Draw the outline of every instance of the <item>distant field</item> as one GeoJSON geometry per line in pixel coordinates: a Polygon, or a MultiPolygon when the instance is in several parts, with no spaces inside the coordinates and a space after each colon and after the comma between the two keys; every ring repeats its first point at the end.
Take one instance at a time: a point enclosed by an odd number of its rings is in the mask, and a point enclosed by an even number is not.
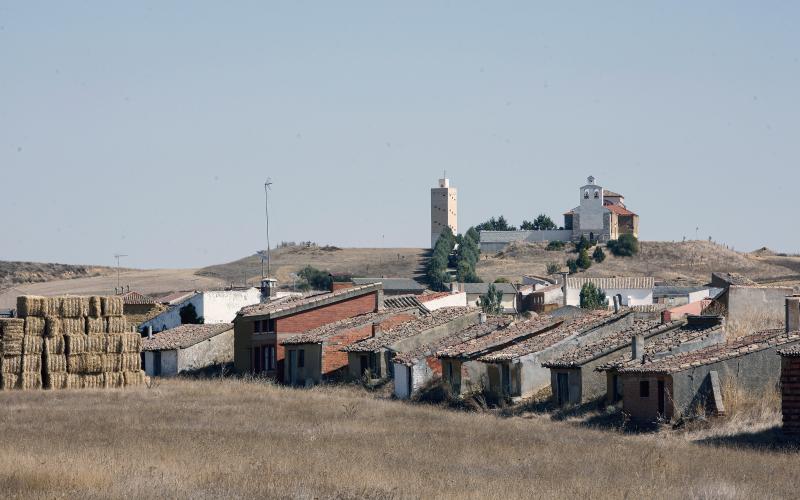
{"type": "Polygon", "coordinates": [[[357,388],[322,387],[309,390],[276,387],[264,382],[164,380],[154,389],[45,392],[0,392],[0,421],[2,425],[2,452],[0,456],[0,489],[6,497],[157,498],[400,498],[796,498],[800,483],[796,448],[774,453],[732,440],[692,442],[671,433],[637,435],[589,428],[570,421],[553,421],[549,416],[529,414],[508,418],[482,413],[455,412],[432,407],[376,399],[357,388]]]}

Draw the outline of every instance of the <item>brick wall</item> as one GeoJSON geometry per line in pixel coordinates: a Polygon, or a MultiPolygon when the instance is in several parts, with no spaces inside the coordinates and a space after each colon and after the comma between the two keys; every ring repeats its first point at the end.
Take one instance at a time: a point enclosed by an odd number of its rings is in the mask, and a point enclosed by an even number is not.
{"type": "Polygon", "coordinates": [[[442,367],[441,360],[433,356],[428,356],[425,360],[427,365],[431,370],[432,372],[440,377],[442,376],[442,367]]]}
{"type": "Polygon", "coordinates": [[[782,357],[781,382],[783,425],[783,433],[796,435],[800,433],[800,358],[794,357],[782,357]]]}
{"type": "Polygon", "coordinates": [[[658,380],[664,380],[665,388],[665,419],[671,419],[673,414],[672,393],[672,381],[670,376],[660,376],[629,374],[620,375],[622,386],[623,410],[634,421],[645,423],[654,421],[659,417],[658,404],[658,380]],[[641,381],[649,381],[649,397],[640,396],[640,385],[641,381]]]}
{"type": "Polygon", "coordinates": [[[278,318],[276,322],[276,333],[303,333],[320,326],[340,320],[353,317],[358,315],[376,311],[377,292],[365,295],[304,311],[289,316],[278,318]]]}

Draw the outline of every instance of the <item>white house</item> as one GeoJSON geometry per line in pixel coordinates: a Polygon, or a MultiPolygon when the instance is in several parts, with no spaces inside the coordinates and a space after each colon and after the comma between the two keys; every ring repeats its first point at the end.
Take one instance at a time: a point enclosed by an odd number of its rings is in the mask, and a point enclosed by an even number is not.
{"type": "Polygon", "coordinates": [[[501,304],[503,308],[503,312],[509,314],[516,313],[518,310],[517,300],[518,290],[512,283],[457,283],[450,283],[452,292],[466,292],[467,307],[479,307],[478,302],[481,296],[486,295],[491,285],[494,285],[496,290],[500,291],[502,294],[501,304]]]}
{"type": "Polygon", "coordinates": [[[149,325],[155,333],[177,327],[182,324],[181,319],[181,310],[192,304],[197,316],[203,318],[203,324],[231,323],[240,309],[247,306],[261,303],[263,295],[261,289],[254,288],[227,290],[195,292],[183,300],[173,304],[166,310],[160,314],[140,324],[140,331],[145,331],[149,325]]]}
{"type": "Polygon", "coordinates": [[[651,277],[592,278],[582,278],[568,277],[567,282],[567,306],[580,306],[580,293],[583,286],[589,282],[605,292],[610,307],[613,303],[613,297],[620,299],[623,306],[640,306],[653,304],[655,280],[651,277]]]}
{"type": "Polygon", "coordinates": [[[212,366],[228,364],[233,362],[234,342],[233,323],[219,323],[215,324],[188,324],[164,331],[142,341],[142,352],[144,356],[144,363],[143,368],[148,376],[173,376],[179,373],[203,369],[212,366]]]}

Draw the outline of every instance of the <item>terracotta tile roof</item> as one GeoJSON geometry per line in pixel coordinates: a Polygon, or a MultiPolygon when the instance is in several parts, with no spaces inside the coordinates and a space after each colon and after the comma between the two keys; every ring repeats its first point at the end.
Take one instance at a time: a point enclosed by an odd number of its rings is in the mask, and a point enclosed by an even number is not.
{"type": "Polygon", "coordinates": [[[147,296],[135,291],[131,291],[122,295],[123,303],[126,305],[149,305],[156,304],[156,300],[149,296],[147,296]]]}
{"type": "Polygon", "coordinates": [[[183,301],[192,296],[197,292],[193,291],[178,291],[180,292],[175,292],[161,296],[156,297],[156,300],[161,303],[172,305],[183,301]]]}
{"type": "MultiPolygon", "coordinates": [[[[687,347],[697,342],[701,342],[715,334],[724,334],[724,326],[718,325],[706,328],[684,325],[679,328],[669,332],[652,341],[645,342],[644,351],[645,355],[651,357],[663,357],[669,355],[674,351],[682,347],[687,347]]],[[[619,357],[597,368],[598,371],[602,371],[619,368],[637,363],[641,364],[641,360],[631,360],[631,353],[627,352],[619,357]]],[[[653,333],[644,335],[646,339],[664,331],[656,328],[653,333]]],[[[632,341],[630,338],[626,345],[631,345],[632,341]]]]}
{"type": "Polygon", "coordinates": [[[759,332],[734,339],[728,342],[701,349],[629,365],[619,369],[618,373],[651,373],[666,374],[675,373],[705,365],[719,362],[795,342],[800,342],[800,332],[792,332],[788,333],[780,329],[759,332]]]}
{"type": "MultiPolygon", "coordinates": [[[[322,343],[331,336],[335,335],[347,330],[361,327],[385,320],[402,312],[398,310],[393,310],[388,312],[373,312],[345,319],[324,325],[301,334],[290,336],[279,343],[282,345],[290,345],[322,343]]],[[[414,311],[414,309],[409,309],[409,311],[414,311]]]]}
{"type": "Polygon", "coordinates": [[[624,196],[618,193],[611,191],[612,190],[603,189],[603,193],[604,197],[617,197],[624,198],[624,196]]]}
{"type": "Polygon", "coordinates": [[[604,207],[614,214],[622,216],[633,216],[637,214],[625,208],[620,205],[612,204],[605,204],[604,207]]]}
{"type": "Polygon", "coordinates": [[[431,312],[411,321],[405,322],[390,329],[382,332],[378,335],[350,345],[342,349],[342,351],[349,352],[371,352],[380,350],[400,340],[414,336],[436,327],[443,325],[474,311],[464,307],[447,307],[431,312]]]}
{"type": "Polygon", "coordinates": [[[489,334],[455,345],[437,351],[436,356],[440,358],[475,359],[491,352],[505,348],[515,342],[520,342],[540,333],[544,330],[560,325],[562,321],[556,321],[549,318],[544,318],[523,322],[513,323],[501,317],[490,320],[496,322],[497,328],[489,334]]]}
{"type": "Polygon", "coordinates": [[[374,292],[382,288],[382,284],[370,284],[341,289],[334,292],[326,292],[310,296],[296,297],[292,297],[286,300],[278,301],[272,301],[265,303],[248,306],[241,309],[238,314],[244,317],[261,316],[274,315],[278,313],[283,316],[305,308],[311,308],[363,295],[374,292]]]}
{"type": "Polygon", "coordinates": [[[478,358],[479,361],[490,362],[509,361],[530,354],[542,351],[571,336],[586,333],[622,318],[620,316],[607,313],[600,316],[588,316],[565,322],[556,328],[517,343],[516,342],[502,349],[478,358]]]}
{"type": "Polygon", "coordinates": [[[579,367],[589,362],[623,348],[631,344],[631,340],[634,335],[644,334],[646,338],[680,327],[683,323],[679,321],[668,323],[663,325],[653,321],[635,321],[632,326],[613,333],[579,347],[569,350],[559,357],[543,364],[546,368],[570,368],[579,367]]]}
{"type": "Polygon", "coordinates": [[[448,349],[463,343],[489,334],[497,329],[499,325],[504,324],[506,320],[501,318],[493,318],[482,324],[477,324],[434,342],[423,345],[413,350],[403,353],[399,353],[393,358],[393,362],[408,366],[412,366],[418,360],[429,356],[433,356],[439,351],[448,349]]]}
{"type": "Polygon", "coordinates": [[[778,354],[784,357],[800,357],[800,345],[796,345],[785,349],[779,350],[778,354]]]}
{"type": "Polygon", "coordinates": [[[581,289],[585,283],[592,283],[603,290],[614,289],[652,289],[655,285],[655,279],[652,277],[617,277],[613,278],[591,277],[583,277],[579,278],[573,277],[569,277],[567,281],[568,288],[575,289],[581,289]]]}
{"type": "Polygon", "coordinates": [[[423,304],[427,302],[452,295],[452,292],[434,292],[436,293],[425,294],[417,296],[418,301],[423,304]]]}
{"type": "Polygon", "coordinates": [[[194,345],[230,330],[234,327],[232,323],[220,323],[218,324],[203,324],[197,325],[191,324],[181,325],[175,328],[163,331],[154,335],[152,338],[144,338],[142,342],[142,351],[157,351],[166,350],[183,349],[194,345]]]}

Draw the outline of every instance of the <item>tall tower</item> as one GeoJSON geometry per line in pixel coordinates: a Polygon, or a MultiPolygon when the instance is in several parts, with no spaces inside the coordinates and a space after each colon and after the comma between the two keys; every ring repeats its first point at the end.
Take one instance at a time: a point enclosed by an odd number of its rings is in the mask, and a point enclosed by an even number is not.
{"type": "Polygon", "coordinates": [[[457,218],[457,192],[456,188],[451,187],[445,171],[445,175],[440,179],[437,187],[431,189],[431,248],[434,247],[443,229],[449,226],[455,235],[458,231],[457,218]]]}

